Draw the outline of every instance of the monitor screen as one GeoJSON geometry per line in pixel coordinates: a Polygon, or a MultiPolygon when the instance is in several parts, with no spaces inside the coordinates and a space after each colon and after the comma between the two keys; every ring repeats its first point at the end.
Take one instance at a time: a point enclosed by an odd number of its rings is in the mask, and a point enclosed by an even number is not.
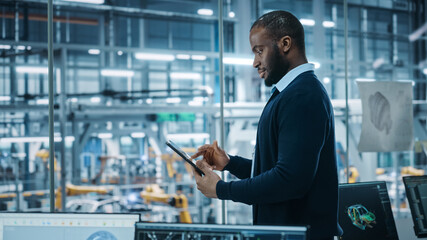
{"type": "Polygon", "coordinates": [[[415,233],[419,237],[427,237],[427,218],[425,217],[427,213],[427,176],[408,176],[403,178],[403,180],[405,185],[406,193],[413,220],[415,233]]]}
{"type": "Polygon", "coordinates": [[[303,240],[308,239],[306,236],[307,228],[305,227],[267,226],[228,225],[202,224],[181,224],[159,223],[136,223],[136,229],[135,240],[164,239],[176,240],[187,239],[209,239],[224,240],[233,239],[256,240],[303,240]]]}
{"type": "Polygon", "coordinates": [[[67,213],[0,213],[0,240],[17,240],[32,239],[55,240],[92,240],[99,239],[110,240],[133,239],[135,231],[135,223],[140,220],[139,214],[101,214],[93,213],[89,214],[67,213]]]}
{"type": "Polygon", "coordinates": [[[374,239],[398,239],[397,232],[386,185],[386,182],[363,182],[365,183],[345,184],[340,184],[339,189],[339,223],[343,229],[344,232],[342,238],[344,240],[358,240],[363,239],[367,240],[374,239]]]}

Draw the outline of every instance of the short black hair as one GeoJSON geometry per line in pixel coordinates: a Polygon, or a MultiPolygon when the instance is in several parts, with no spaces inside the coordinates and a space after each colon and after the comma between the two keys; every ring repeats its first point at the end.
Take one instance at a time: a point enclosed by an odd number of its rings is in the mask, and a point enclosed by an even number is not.
{"type": "Polygon", "coordinates": [[[277,41],[285,36],[290,36],[295,42],[298,48],[301,52],[305,54],[305,50],[304,29],[302,25],[298,19],[294,15],[289,12],[285,11],[273,11],[263,15],[254,22],[251,28],[261,27],[265,28],[275,41],[277,41]]]}

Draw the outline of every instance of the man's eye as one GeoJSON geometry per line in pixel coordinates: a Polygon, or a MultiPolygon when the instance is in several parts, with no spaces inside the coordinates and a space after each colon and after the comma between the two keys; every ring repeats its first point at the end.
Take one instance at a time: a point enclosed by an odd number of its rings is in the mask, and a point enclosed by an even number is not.
{"type": "Polygon", "coordinates": [[[262,50],[257,50],[257,54],[260,55],[262,54],[262,50]]]}

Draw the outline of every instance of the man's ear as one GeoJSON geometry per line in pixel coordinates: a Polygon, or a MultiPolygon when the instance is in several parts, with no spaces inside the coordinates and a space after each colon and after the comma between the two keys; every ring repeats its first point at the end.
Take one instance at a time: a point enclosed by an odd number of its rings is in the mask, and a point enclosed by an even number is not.
{"type": "Polygon", "coordinates": [[[279,45],[282,52],[284,53],[288,53],[291,47],[293,42],[292,41],[291,37],[287,36],[282,37],[279,41],[278,45],[279,45]]]}

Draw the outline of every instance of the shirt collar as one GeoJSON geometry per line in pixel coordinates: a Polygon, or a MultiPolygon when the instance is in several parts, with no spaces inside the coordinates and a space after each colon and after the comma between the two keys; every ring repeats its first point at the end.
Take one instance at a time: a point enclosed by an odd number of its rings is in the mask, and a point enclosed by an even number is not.
{"type": "MultiPolygon", "coordinates": [[[[306,63],[296,67],[291,70],[286,74],[282,78],[275,86],[275,88],[277,88],[279,92],[281,92],[297,77],[301,74],[308,71],[314,71],[314,64],[310,63],[306,63]]],[[[274,92],[274,87],[273,90],[274,92]]]]}

